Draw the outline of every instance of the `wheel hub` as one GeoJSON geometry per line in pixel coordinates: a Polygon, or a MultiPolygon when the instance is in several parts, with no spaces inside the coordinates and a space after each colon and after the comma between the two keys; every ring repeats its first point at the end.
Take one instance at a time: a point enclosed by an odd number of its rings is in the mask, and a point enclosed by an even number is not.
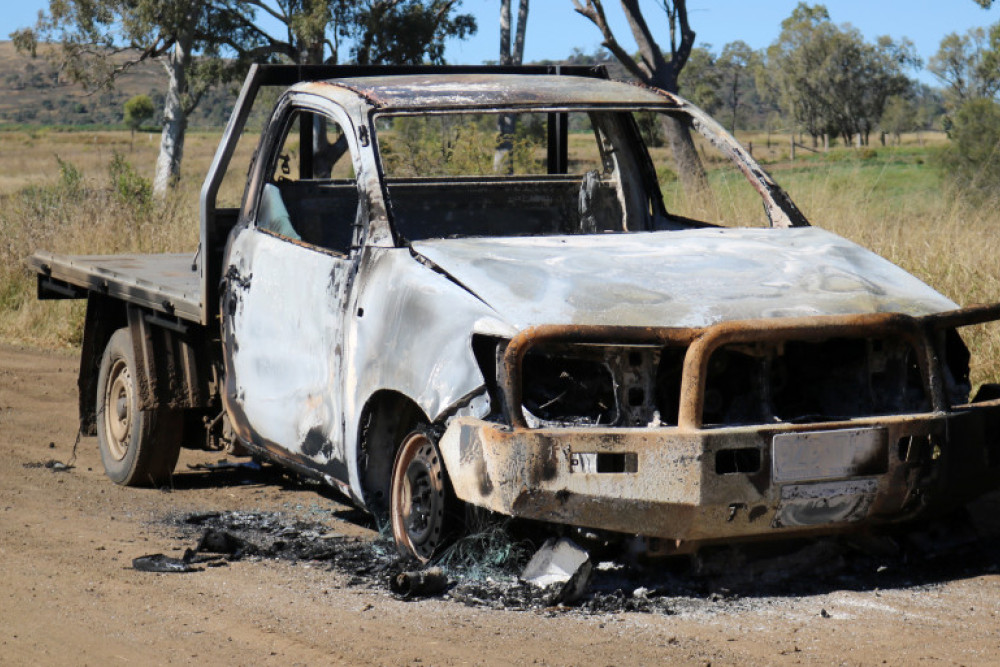
{"type": "Polygon", "coordinates": [[[393,477],[391,507],[391,517],[394,536],[400,549],[415,556],[425,562],[431,558],[444,537],[445,517],[445,487],[443,466],[438,451],[430,439],[423,433],[415,432],[405,440],[398,455],[393,477]]]}
{"type": "Polygon", "coordinates": [[[108,387],[105,395],[103,420],[107,437],[109,452],[116,460],[123,460],[128,450],[132,419],[132,409],[133,387],[131,376],[124,360],[120,359],[115,361],[110,373],[108,387]]]}

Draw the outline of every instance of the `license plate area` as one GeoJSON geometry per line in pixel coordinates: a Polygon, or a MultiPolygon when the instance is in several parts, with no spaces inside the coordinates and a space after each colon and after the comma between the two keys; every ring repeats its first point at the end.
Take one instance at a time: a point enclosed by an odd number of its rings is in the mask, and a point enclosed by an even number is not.
{"type": "Polygon", "coordinates": [[[782,487],[780,503],[772,524],[776,528],[801,527],[858,521],[866,518],[876,495],[878,484],[876,479],[869,478],[842,481],[787,485],[782,487]]]}
{"type": "Polygon", "coordinates": [[[772,478],[775,483],[821,481],[884,474],[888,466],[887,443],[887,431],[883,428],[862,428],[776,434],[772,440],[772,478]]]}

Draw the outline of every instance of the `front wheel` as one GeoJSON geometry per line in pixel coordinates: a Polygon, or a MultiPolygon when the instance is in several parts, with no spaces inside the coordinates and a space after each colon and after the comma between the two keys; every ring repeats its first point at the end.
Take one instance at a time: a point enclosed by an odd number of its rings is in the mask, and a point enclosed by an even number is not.
{"type": "Polygon", "coordinates": [[[116,331],[109,341],[102,358],[98,380],[96,408],[98,440],[102,462],[107,476],[115,483],[126,486],[157,486],[168,482],[178,459],[183,429],[180,411],[166,409],[138,410],[137,368],[130,332],[126,327],[116,331]]]}
{"type": "Polygon", "coordinates": [[[432,435],[423,429],[416,429],[404,438],[395,458],[390,491],[390,516],[393,535],[398,548],[403,555],[412,555],[422,562],[427,562],[453,537],[461,525],[457,519],[461,504],[451,489],[441,456],[432,435]]]}

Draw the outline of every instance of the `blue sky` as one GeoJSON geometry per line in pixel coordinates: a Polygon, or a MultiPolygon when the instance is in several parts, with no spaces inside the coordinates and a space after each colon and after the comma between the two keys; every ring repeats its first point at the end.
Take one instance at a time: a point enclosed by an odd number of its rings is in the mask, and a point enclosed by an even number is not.
{"type": "MultiPolygon", "coordinates": [[[[868,40],[887,34],[896,39],[909,36],[925,61],[936,51],[942,37],[951,32],[963,32],[972,26],[985,26],[1000,21],[1000,3],[991,10],[983,10],[972,0],[831,0],[825,3],[835,23],[850,23],[860,29],[868,40]]],[[[739,39],[756,48],[765,47],[777,37],[781,20],[790,14],[798,0],[688,0],[690,18],[700,45],[710,44],[717,51],[726,43],[739,39]]],[[[526,39],[526,60],[559,59],[567,56],[575,46],[590,53],[601,43],[598,32],[588,21],[573,11],[571,0],[532,0],[526,39]]],[[[464,42],[454,41],[447,46],[446,59],[452,64],[475,64],[497,58],[499,40],[497,27],[499,0],[463,0],[463,10],[475,14],[480,26],[478,35],[464,42]]],[[[48,6],[47,0],[4,0],[0,15],[0,37],[5,38],[13,29],[34,23],[38,10],[48,6]]],[[[605,0],[607,14],[622,42],[631,50],[634,46],[616,0],[605,0]]],[[[655,0],[643,0],[647,18],[658,37],[666,43],[667,35],[660,3],[655,0]]],[[[932,77],[925,73],[918,78],[932,84],[932,77]]]]}

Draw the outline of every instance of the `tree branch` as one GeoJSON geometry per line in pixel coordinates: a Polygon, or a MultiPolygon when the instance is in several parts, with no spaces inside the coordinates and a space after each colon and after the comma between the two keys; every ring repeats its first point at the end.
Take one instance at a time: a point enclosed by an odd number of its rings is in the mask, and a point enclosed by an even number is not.
{"type": "Polygon", "coordinates": [[[517,22],[517,26],[513,54],[513,60],[516,65],[521,65],[523,61],[523,57],[525,37],[529,0],[520,0],[517,22]]]}
{"type": "Polygon", "coordinates": [[[610,51],[629,72],[648,85],[652,77],[652,71],[636,62],[631,57],[618,42],[608,24],[604,12],[601,0],[586,0],[586,5],[581,5],[580,0],[573,0],[575,11],[591,21],[601,32],[604,40],[601,44],[610,51]]]}
{"type": "Polygon", "coordinates": [[[661,50],[651,33],[636,0],[621,0],[623,10],[639,49],[640,55],[647,68],[651,73],[663,71],[666,63],[661,50]]]}

